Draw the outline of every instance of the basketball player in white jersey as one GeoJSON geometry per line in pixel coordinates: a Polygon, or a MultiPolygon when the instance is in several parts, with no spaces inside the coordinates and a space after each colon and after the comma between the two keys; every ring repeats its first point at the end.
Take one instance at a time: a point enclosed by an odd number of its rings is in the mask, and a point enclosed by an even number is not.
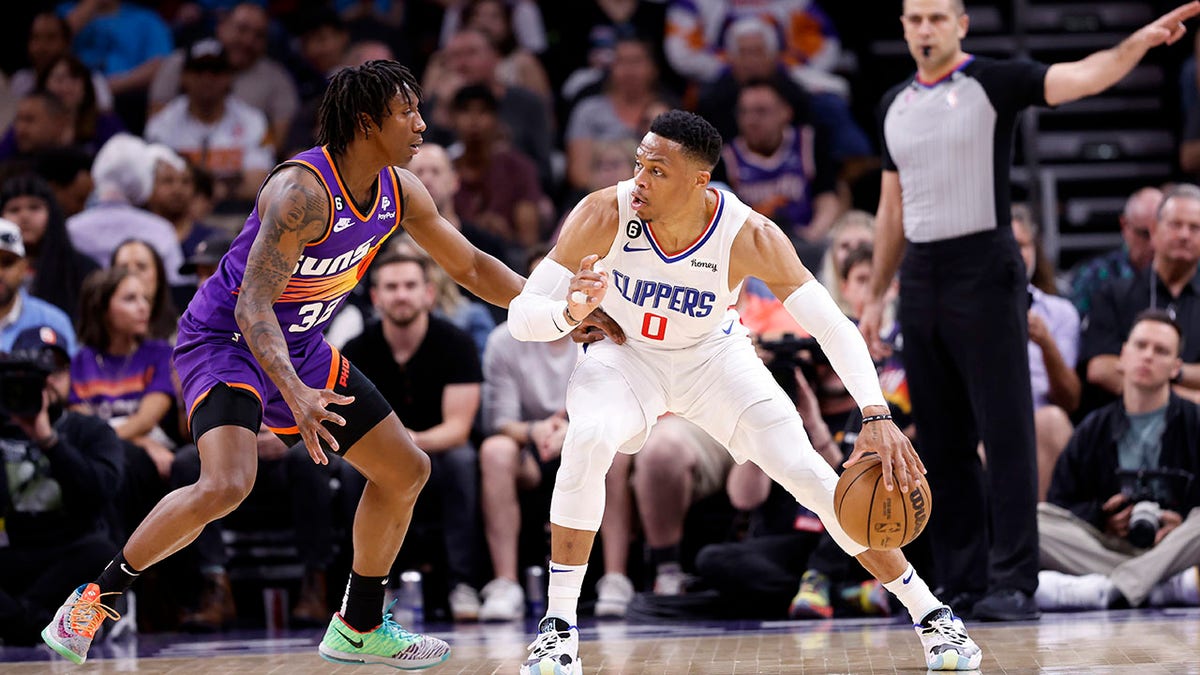
{"type": "Polygon", "coordinates": [[[898,550],[869,550],[849,539],[833,515],[833,497],[838,475],[812,448],[797,411],[758,358],[733,306],[744,278],[752,275],[766,282],[796,320],[815,337],[864,413],[863,429],[846,467],[873,451],[883,458],[885,488],[907,490],[925,470],[908,440],[892,422],[863,337],[799,260],[783,231],[730,194],[707,186],[722,145],[718,132],[704,119],[679,110],[657,116],[637,149],[634,178],[588,195],[568,217],[557,244],[510,306],[509,328],[519,340],[548,341],[562,336],[600,306],[625,330],[626,344],[601,341],[589,345],[569,384],[567,411],[570,421],[551,505],[552,543],[547,611],[521,675],[581,675],[575,611],[593,540],[604,510],[604,477],[616,452],[636,453],[659,415],[670,412],[692,421],[726,446],[737,461],[753,461],[821,519],[833,538],[907,606],[924,649],[928,668],[936,670],[976,669],[983,655],[953,612],[936,598],[898,550]]]}

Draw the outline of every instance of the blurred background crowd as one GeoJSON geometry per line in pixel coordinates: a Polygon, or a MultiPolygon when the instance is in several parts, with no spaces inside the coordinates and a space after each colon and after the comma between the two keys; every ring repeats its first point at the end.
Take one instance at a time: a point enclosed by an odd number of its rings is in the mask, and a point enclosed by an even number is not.
{"type": "MultiPolygon", "coordinates": [[[[0,565],[43,570],[32,588],[0,587],[0,643],[30,643],[72,584],[103,565],[162,494],[199,477],[199,457],[186,432],[170,358],[177,316],[226,251],[273,165],[314,144],[316,109],[331,74],[371,59],[397,59],[422,82],[425,143],[411,165],[447,219],[477,246],[525,274],[546,252],[562,219],[582,195],[632,176],[633,150],[656,114],[678,106],[703,114],[727,143],[713,179],[774,220],[852,319],[868,300],[880,163],[876,111],[881,94],[913,71],[897,26],[899,3],[707,0],[209,0],[36,2],[7,6],[0,34],[0,318],[0,408],[0,449],[8,480],[0,482],[0,565]],[[52,419],[71,452],[44,451],[10,415],[40,412],[52,419]],[[30,361],[49,383],[44,401],[19,394],[30,361]]],[[[1110,497],[1160,506],[1148,537],[1127,541],[1117,564],[1147,553],[1200,502],[1200,416],[1200,283],[1200,190],[1186,185],[1200,170],[1200,99],[1191,39],[1154,54],[1113,92],[1060,110],[1027,113],[1017,145],[1012,224],[1030,275],[1029,351],[1037,428],[1040,519],[1075,513],[1104,537],[1130,540],[1130,517],[1110,497]],[[1172,393],[1166,416],[1116,415],[1161,451],[1141,474],[1108,455],[1106,441],[1128,448],[1123,429],[1096,428],[1135,376],[1172,393]],[[1130,337],[1145,307],[1163,309],[1142,343],[1130,337]],[[1134,297],[1138,274],[1160,277],[1162,297],[1134,297]],[[1149,375],[1135,362],[1137,348],[1165,358],[1149,375]]],[[[521,620],[538,592],[524,571],[546,561],[549,497],[566,428],[564,391],[579,350],[573,342],[517,343],[504,328],[505,311],[472,298],[400,236],[325,333],[382,391],[434,466],[394,571],[421,570],[426,617],[461,621],[521,620]]],[[[636,457],[618,455],[607,482],[607,507],[586,596],[596,616],[744,616],[818,618],[893,613],[888,594],[825,536],[819,521],[752,465],[734,465],[724,448],[683,419],[664,418],[636,457]]],[[[288,589],[287,618],[296,625],[323,625],[341,593],[325,583],[348,566],[349,523],[363,480],[342,461],[321,467],[265,430],[259,435],[259,480],[250,498],[188,549],[143,577],[124,628],[214,630],[264,621],[262,588],[288,589]]],[[[764,286],[750,279],[739,302],[742,315],[781,385],[794,397],[815,448],[837,468],[853,446],[860,413],[826,359],[764,286]]],[[[969,52],[1057,61],[1112,44],[1174,3],[1056,3],[1057,14],[1030,2],[970,2],[969,52]]],[[[1197,602],[1195,567],[1130,593],[1117,576],[1083,575],[1044,541],[1043,564],[1060,578],[1037,598],[1044,609],[1197,602]]],[[[879,375],[901,426],[912,432],[898,330],[891,324],[879,375]]],[[[936,583],[937,555],[919,538],[908,554],[936,583]]]]}

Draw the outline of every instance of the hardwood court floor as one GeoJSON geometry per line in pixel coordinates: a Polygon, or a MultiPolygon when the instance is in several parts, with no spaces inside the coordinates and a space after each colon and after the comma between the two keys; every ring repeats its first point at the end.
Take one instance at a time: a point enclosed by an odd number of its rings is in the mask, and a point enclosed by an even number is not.
{"type": "MultiPolygon", "coordinates": [[[[908,625],[898,620],[841,620],[822,622],[718,622],[675,624],[585,624],[581,654],[586,674],[673,674],[715,675],[829,673],[925,673],[918,640],[908,625]]],[[[1048,616],[1041,621],[1015,624],[972,624],[968,629],[986,652],[981,671],[989,673],[1200,673],[1200,609],[1110,612],[1048,616]]],[[[320,631],[290,631],[270,637],[262,631],[246,631],[218,636],[142,636],[117,644],[99,645],[82,668],[50,656],[49,649],[0,648],[0,673],[16,675],[39,673],[137,673],[176,674],[275,673],[279,674],[399,672],[387,668],[339,666],[320,659],[315,647],[320,631]]],[[[521,626],[464,626],[435,632],[455,645],[450,661],[429,671],[430,675],[516,673],[531,635],[521,626]]]]}

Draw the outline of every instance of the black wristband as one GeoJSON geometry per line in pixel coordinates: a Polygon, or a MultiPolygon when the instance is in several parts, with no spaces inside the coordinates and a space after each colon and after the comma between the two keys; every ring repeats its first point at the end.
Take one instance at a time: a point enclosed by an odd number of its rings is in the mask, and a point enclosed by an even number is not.
{"type": "Polygon", "coordinates": [[[863,418],[862,423],[864,425],[870,422],[880,421],[887,420],[892,420],[892,416],[889,414],[882,414],[865,417],[863,418]]]}
{"type": "Polygon", "coordinates": [[[564,308],[565,316],[570,324],[574,327],[580,325],[581,321],[574,318],[570,311],[569,305],[564,308]]]}

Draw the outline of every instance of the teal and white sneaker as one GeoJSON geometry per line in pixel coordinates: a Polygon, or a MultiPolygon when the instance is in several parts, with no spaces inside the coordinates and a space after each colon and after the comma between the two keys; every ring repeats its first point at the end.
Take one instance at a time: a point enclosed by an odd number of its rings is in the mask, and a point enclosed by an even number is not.
{"type": "Polygon", "coordinates": [[[978,670],[982,659],[982,653],[979,647],[969,636],[961,619],[953,614],[949,607],[943,606],[932,611],[914,626],[923,646],[928,669],[936,671],[965,670],[978,670]]]}
{"type": "Polygon", "coordinates": [[[577,627],[558,617],[548,616],[539,623],[537,638],[528,647],[530,654],[526,662],[521,666],[520,675],[583,675],[583,669],[578,654],[579,635],[577,627]]]}
{"type": "Polygon", "coordinates": [[[356,665],[380,664],[403,670],[418,670],[438,665],[449,658],[450,648],[446,641],[433,637],[409,632],[393,620],[391,612],[385,612],[381,626],[368,633],[361,633],[346,624],[340,613],[333,616],[326,633],[319,646],[321,656],[331,662],[356,665]]]}
{"type": "Polygon", "coordinates": [[[106,618],[120,620],[120,615],[113,609],[101,603],[101,598],[105,595],[119,595],[115,593],[100,594],[100,588],[94,582],[77,587],[57,611],[52,621],[41,633],[42,640],[56,652],[76,664],[81,664],[86,660],[88,651],[98,629],[106,618]]]}

